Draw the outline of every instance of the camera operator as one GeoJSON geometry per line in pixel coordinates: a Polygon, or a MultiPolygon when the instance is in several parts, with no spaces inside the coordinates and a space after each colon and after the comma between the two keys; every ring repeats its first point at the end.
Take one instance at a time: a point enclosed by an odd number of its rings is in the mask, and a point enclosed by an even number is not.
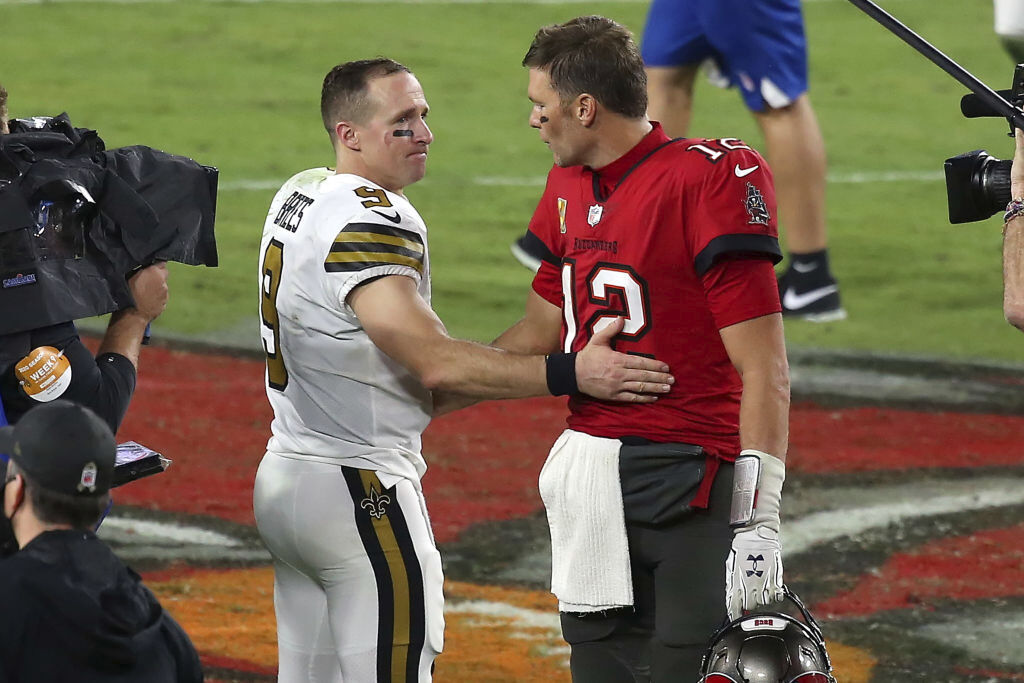
{"type": "Polygon", "coordinates": [[[147,325],[163,312],[168,299],[167,270],[163,262],[140,270],[127,281],[136,305],[113,313],[95,358],[82,342],[72,321],[20,333],[0,336],[0,396],[8,422],[14,423],[26,412],[39,404],[59,397],[86,405],[102,417],[114,432],[119,426],[135,388],[140,349],[147,325]],[[54,366],[37,379],[18,371],[49,365],[54,366]]]}
{"type": "Polygon", "coordinates": [[[1011,170],[1011,200],[1005,215],[1003,253],[1004,296],[1004,314],[1008,322],[1024,332],[1024,131],[1016,129],[1016,150],[1011,170]]]}
{"type": "MultiPolygon", "coordinates": [[[[35,406],[60,398],[75,401],[93,409],[116,433],[135,388],[140,349],[148,324],[162,313],[167,303],[168,295],[166,264],[159,262],[136,271],[127,282],[135,305],[113,312],[95,358],[85,347],[72,320],[25,331],[0,335],[0,399],[7,422],[14,423],[35,406]]],[[[0,84],[0,135],[8,134],[7,91],[0,84]]]]}
{"type": "Polygon", "coordinates": [[[2,520],[11,526],[21,550],[0,563],[0,682],[73,681],[84,683],[143,681],[150,683],[196,683],[203,680],[199,658],[188,636],[132,571],[92,531],[108,502],[115,464],[115,438],[103,420],[85,407],[58,399],[34,410],[16,425],[0,428],[0,450],[12,456],[3,487],[2,520]]]}

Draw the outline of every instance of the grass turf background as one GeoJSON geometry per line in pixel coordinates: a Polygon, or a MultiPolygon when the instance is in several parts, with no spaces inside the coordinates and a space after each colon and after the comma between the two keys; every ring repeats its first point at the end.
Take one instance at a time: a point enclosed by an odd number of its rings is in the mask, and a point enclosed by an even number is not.
{"type": "MultiPolygon", "coordinates": [[[[333,162],[317,113],[322,75],[338,61],[385,54],[408,64],[421,79],[432,108],[429,120],[435,134],[426,180],[408,190],[430,227],[436,308],[455,335],[487,340],[519,316],[530,277],[508,254],[508,244],[526,227],[551,157],[527,124],[526,74],[518,62],[537,27],[587,12],[607,14],[641,33],[646,3],[529,4],[508,2],[475,4],[246,2],[175,2],[136,4],[67,3],[7,4],[0,0],[5,52],[0,79],[10,89],[12,115],[69,113],[76,124],[97,129],[110,147],[144,143],[221,168],[218,233],[222,266],[216,270],[173,268],[172,303],[157,327],[185,334],[256,327],[255,263],[260,231],[273,186],[300,169],[333,162]],[[492,178],[523,179],[521,184],[485,185],[492,178]]],[[[948,225],[940,164],[949,156],[980,147],[1006,158],[1013,148],[999,120],[962,120],[957,107],[963,88],[854,7],[841,0],[819,0],[805,3],[811,62],[811,95],[825,134],[830,161],[828,217],[833,260],[850,320],[834,324],[787,323],[790,345],[1022,360],[1019,334],[1002,320],[999,219],[961,226],[948,225]],[[890,171],[927,179],[879,181],[879,175],[890,171]],[[858,173],[874,174],[872,182],[851,182],[858,173]]],[[[1013,67],[993,35],[990,0],[894,0],[883,3],[890,11],[994,88],[1008,87],[1013,67]]],[[[712,137],[735,134],[761,146],[761,137],[737,94],[699,84],[692,134],[712,137]]]]}

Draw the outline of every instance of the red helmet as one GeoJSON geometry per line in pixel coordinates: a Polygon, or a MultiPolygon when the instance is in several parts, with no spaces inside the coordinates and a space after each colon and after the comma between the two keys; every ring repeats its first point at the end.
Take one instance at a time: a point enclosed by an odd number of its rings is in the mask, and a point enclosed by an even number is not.
{"type": "Polygon", "coordinates": [[[745,615],[730,622],[715,634],[702,659],[700,683],[836,683],[821,631],[816,622],[794,593],[784,587],[785,597],[779,608],[788,600],[798,609],[803,621],[780,611],[761,611],[745,615]]]}

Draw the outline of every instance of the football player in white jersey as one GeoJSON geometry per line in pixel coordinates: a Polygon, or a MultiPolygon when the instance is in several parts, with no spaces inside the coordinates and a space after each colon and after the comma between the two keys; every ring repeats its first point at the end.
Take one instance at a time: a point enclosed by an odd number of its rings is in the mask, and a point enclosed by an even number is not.
{"type": "Polygon", "coordinates": [[[336,153],[336,169],[304,170],[285,183],[270,205],[261,245],[260,276],[262,335],[267,357],[267,391],[274,413],[268,449],[255,478],[254,509],[259,531],[274,559],[280,681],[367,683],[428,681],[444,639],[441,562],[433,540],[420,485],[426,466],[420,452],[420,437],[434,410],[432,392],[482,399],[581,392],[609,400],[652,402],[674,382],[663,362],[614,352],[608,341],[622,329],[622,319],[609,326],[578,354],[521,355],[450,337],[430,306],[429,254],[425,224],[402,190],[423,177],[432,135],[426,123],[428,108],[420,83],[405,66],[380,58],[340,64],[325,77],[321,105],[323,120],[336,153]]]}

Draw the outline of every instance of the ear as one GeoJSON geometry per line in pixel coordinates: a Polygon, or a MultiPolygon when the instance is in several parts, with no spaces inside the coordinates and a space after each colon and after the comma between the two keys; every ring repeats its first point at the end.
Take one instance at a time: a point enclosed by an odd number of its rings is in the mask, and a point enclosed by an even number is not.
{"type": "Polygon", "coordinates": [[[338,144],[347,148],[353,151],[361,151],[359,131],[349,122],[342,121],[335,124],[335,132],[338,144]]]}
{"type": "Polygon", "coordinates": [[[589,127],[593,125],[596,119],[597,113],[597,101],[593,96],[587,93],[582,93],[577,97],[573,110],[576,117],[583,127],[589,127]]]}
{"type": "Polygon", "coordinates": [[[21,506],[24,501],[24,479],[20,474],[16,474],[13,479],[4,487],[3,506],[3,514],[8,518],[12,517],[16,510],[21,506]]]}

